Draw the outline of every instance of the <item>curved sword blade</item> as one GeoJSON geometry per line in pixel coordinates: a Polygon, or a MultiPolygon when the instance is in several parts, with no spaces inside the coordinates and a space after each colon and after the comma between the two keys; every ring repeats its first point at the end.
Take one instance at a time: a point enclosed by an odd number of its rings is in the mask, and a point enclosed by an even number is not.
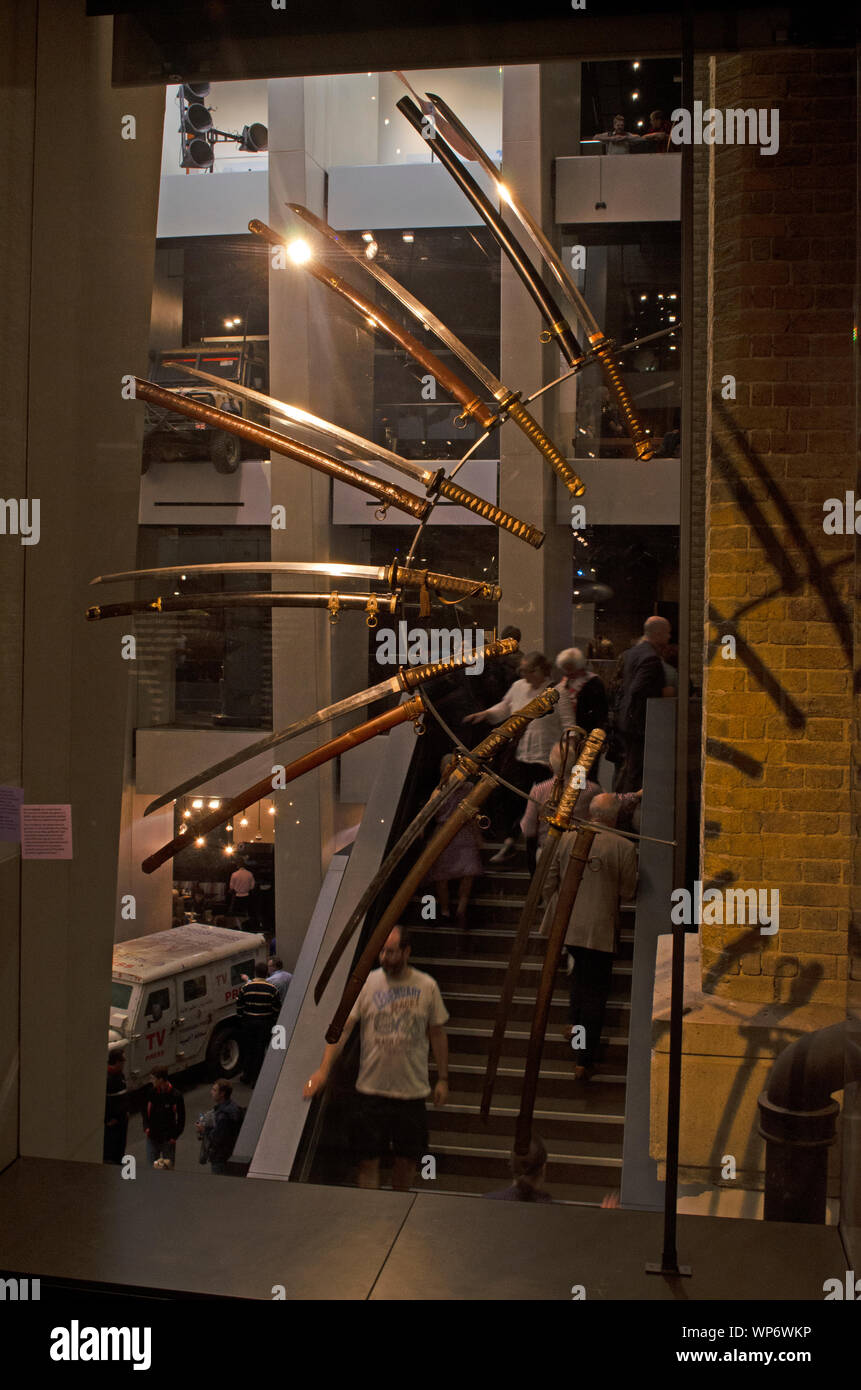
{"type": "Polygon", "coordinates": [[[239,573],[247,574],[256,573],[291,573],[303,575],[318,575],[329,578],[346,578],[357,577],[381,580],[387,578],[388,570],[381,566],[316,562],[264,561],[240,561],[236,562],[212,562],[192,564],[179,564],[120,572],[99,576],[90,581],[93,585],[98,584],[153,577],[190,574],[239,573]]]}
{"type": "Polygon", "coordinates": [[[174,800],[200,787],[221,775],[273,748],[285,743],[311,729],[363,706],[386,694],[400,692],[401,688],[399,678],[395,676],[322,709],[260,739],[219,762],[193,775],[148,804],[143,815],[148,816],[174,800]]]}

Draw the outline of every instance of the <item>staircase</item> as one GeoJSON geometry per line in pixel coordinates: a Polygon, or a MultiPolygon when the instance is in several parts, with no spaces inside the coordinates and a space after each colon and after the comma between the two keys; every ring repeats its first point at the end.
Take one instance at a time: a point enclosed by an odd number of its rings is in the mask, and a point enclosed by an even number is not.
{"type": "MultiPolygon", "coordinates": [[[[488,1123],[480,1119],[479,1104],[496,1011],[516,928],[530,880],[522,853],[505,867],[486,866],[486,875],[477,881],[468,914],[470,931],[461,931],[439,919],[436,924],[420,921],[418,896],[409,916],[412,938],[411,964],[436,978],[449,1012],[449,1104],[440,1111],[429,1102],[430,1151],[437,1161],[436,1191],[479,1194],[505,1187],[511,1180],[509,1164],[536,991],[540,976],[543,942],[533,930],[514,995],[488,1123]]],[[[568,1022],[567,975],[560,969],[547,1028],[534,1115],[534,1131],[542,1137],[548,1150],[547,1187],[556,1200],[599,1205],[604,1195],[621,1186],[621,1176],[633,940],[633,909],[623,908],[621,937],[605,1019],[602,1057],[590,1082],[578,1083],[573,1078],[573,1053],[561,1034],[568,1022]]],[[[431,1084],[436,1078],[431,1058],[431,1084]]]]}

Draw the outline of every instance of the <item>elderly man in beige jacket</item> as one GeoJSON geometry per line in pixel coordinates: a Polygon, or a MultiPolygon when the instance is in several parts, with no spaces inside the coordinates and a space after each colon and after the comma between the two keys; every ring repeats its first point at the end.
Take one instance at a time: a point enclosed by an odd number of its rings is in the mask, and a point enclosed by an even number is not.
{"type": "MultiPolygon", "coordinates": [[[[599,832],[594,839],[566,932],[565,943],[573,963],[570,985],[570,1028],[565,1031],[574,1046],[581,1038],[585,1043],[576,1053],[575,1078],[586,1081],[591,1076],[597,1059],[617,942],[620,903],[632,900],[636,891],[637,873],[636,853],[631,842],[615,834],[599,832]]],[[[566,870],[576,831],[569,831],[561,838],[559,853],[549,871],[546,888],[548,902],[541,929],[543,935],[548,932],[553,919],[559,887],[566,870]]],[[[592,799],[589,811],[591,821],[614,827],[618,816],[619,798],[614,794],[601,793],[592,799]]]]}

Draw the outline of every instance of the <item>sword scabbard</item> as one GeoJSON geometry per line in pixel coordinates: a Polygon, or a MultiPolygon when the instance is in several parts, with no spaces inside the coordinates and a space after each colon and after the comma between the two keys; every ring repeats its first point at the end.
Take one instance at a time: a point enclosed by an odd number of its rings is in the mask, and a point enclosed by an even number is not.
{"type": "Polygon", "coordinates": [[[525,1155],[529,1149],[540,1065],[554,987],[568,925],[596,831],[583,829],[577,832],[559,892],[547,943],[533,1016],[525,1066],[520,1109],[516,1124],[514,1150],[519,1155],[525,1155]]]}
{"type": "MultiPolygon", "coordinates": [[[[362,724],[296,760],[284,768],[282,784],[285,785],[344,752],[408,720],[418,720],[424,709],[420,696],[416,696],[396,708],[362,724]]],[[[274,791],[272,773],[249,788],[223,803],[220,808],[202,819],[195,828],[197,836],[203,836],[274,791]]],[[[189,835],[179,835],[142,862],[142,870],[149,874],[174,857],[189,841],[189,835]]]]}

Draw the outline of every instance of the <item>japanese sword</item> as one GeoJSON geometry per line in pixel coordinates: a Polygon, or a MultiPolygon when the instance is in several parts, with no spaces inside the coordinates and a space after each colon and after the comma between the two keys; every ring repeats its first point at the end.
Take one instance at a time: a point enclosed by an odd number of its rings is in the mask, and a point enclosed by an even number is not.
{"type": "Polygon", "coordinates": [[[414,588],[439,594],[477,598],[494,603],[500,602],[502,592],[499,586],[490,582],[474,580],[400,565],[394,560],[390,566],[378,566],[332,562],[268,561],[240,561],[223,563],[213,562],[147,568],[98,576],[89,582],[96,584],[182,574],[286,574],[315,575],[330,578],[364,578],[386,583],[391,589],[414,588]]]}
{"type": "MultiPolygon", "coordinates": [[[[195,774],[148,804],[143,815],[149,815],[171,802],[267,751],[327,722],[360,708],[385,695],[409,692],[437,676],[454,671],[471,664],[475,656],[419,666],[400,668],[395,675],[369,688],[353,694],[262,738],[231,756],[195,774]]],[[[517,651],[517,640],[507,637],[484,646],[482,656],[487,660],[517,651]]]]}
{"type": "MultiPolygon", "coordinates": [[[[373,328],[379,328],[431,374],[448,393],[463,406],[465,416],[473,416],[482,429],[491,430],[498,422],[497,417],[473,390],[416,337],[318,259],[313,257],[301,263],[301,267],[350,303],[373,328]]],[[[252,219],[248,225],[250,231],[274,246],[284,248],[286,238],[258,219],[252,219]]],[[[340,243],[325,223],[299,205],[288,204],[292,210],[340,243]]],[[[369,261],[366,268],[373,274],[375,269],[369,261]]]]}
{"type": "MultiPolygon", "coordinates": [[[[581,496],[585,491],[585,486],[556,447],[521,402],[520,393],[507,388],[455,334],[423,304],[380,266],[353,249],[326,223],[300,204],[288,203],[288,209],[323,236],[327,237],[348,254],[392,294],[424,327],[428,328],[457,356],[497,402],[499,414],[515,421],[537,450],[545,457],[573,496],[581,496]]],[[[492,415],[489,423],[477,417],[482,428],[489,429],[497,420],[492,415]]],[[[379,311],[372,306],[371,312],[379,319],[379,311]]],[[[304,267],[310,268],[311,260],[304,267]]]]}
{"type": "MultiPolygon", "coordinates": [[[[506,255],[557,342],[570,367],[584,356],[583,351],[557,302],[510,229],[434,124],[431,134],[427,136],[429,146],[483,220],[506,255]]],[[[397,108],[419,134],[423,134],[423,115],[410,97],[406,96],[397,101],[397,108]]],[[[498,172],[494,167],[493,181],[498,183],[498,172]]]]}
{"type": "MultiPolygon", "coordinates": [[[[470,510],[496,525],[511,532],[535,548],[539,548],[545,538],[544,533],[533,526],[503,511],[492,503],[471,493],[447,477],[443,468],[435,470],[426,469],[367,439],[304,410],[246,386],[230,383],[231,393],[263,406],[283,417],[285,421],[325,434],[349,446],[357,452],[379,461],[417,480],[425,486],[429,497],[439,496],[470,510]]],[[[180,368],[191,376],[218,387],[223,387],[224,379],[178,362],[180,368]]]]}
{"type": "MultiPolygon", "coordinates": [[[[409,720],[417,721],[424,711],[421,696],[417,696],[375,718],[362,723],[346,733],[324,744],[288,765],[283,771],[278,789],[354,747],[409,720]]],[[[274,791],[272,772],[268,776],[222,804],[220,808],[210,813],[195,827],[196,835],[202,836],[274,791]]],[[[143,861],[141,866],[144,873],[150,874],[173,857],[189,843],[188,833],[177,836],[143,861]]]]}
{"type": "Polygon", "coordinates": [[[271,452],[290,458],[378,498],[385,507],[393,506],[421,520],[427,516],[432,506],[429,500],[420,498],[397,486],[373,478],[357,469],[311,447],[265,427],[240,418],[230,413],[177,394],[150,381],[135,377],[135,397],[173,412],[204,423],[257,444],[271,452]]]}
{"type": "Polygon", "coordinates": [[[560,886],[555,912],[549,934],[533,1016],[525,1066],[520,1109],[516,1124],[514,1149],[518,1155],[526,1154],[529,1148],[539,1072],[549,1012],[564,941],[569,921],[594,839],[601,827],[578,828],[564,877],[560,886]]]}
{"type": "Polygon", "coordinates": [[[376,626],[378,612],[394,615],[397,610],[397,595],[393,594],[287,593],[261,591],[194,595],[160,596],[152,600],[133,600],[123,603],[92,605],[86,611],[85,616],[88,621],[97,621],[115,617],[123,617],[139,613],[163,613],[210,612],[220,609],[251,607],[312,607],[327,608],[332,619],[336,619],[341,610],[364,610],[370,626],[376,626]]]}
{"type": "MultiPolygon", "coordinates": [[[[479,780],[446,820],[440,825],[427,845],[402,881],[372,933],[351,973],[326,1035],[326,1042],[335,1043],[339,1041],[346,1020],[389,933],[397,923],[401,913],[430,868],[457,833],[476,813],[497,785],[497,779],[492,772],[483,772],[479,780]]],[[[545,716],[559,700],[559,691],[552,687],[530,702],[507,721],[513,727],[516,720],[523,729],[531,720],[545,716]]]]}
{"type": "Polygon", "coordinates": [[[605,733],[595,728],[588,736],[572,769],[555,812],[547,818],[548,835],[540,854],[516,931],[491,1040],[479,1113],[487,1121],[504,1040],[509,1013],[533,922],[549,869],[556,855],[561,837],[568,829],[575,805],[582,789],[582,780],[589,772],[604,743],[605,733]]]}
{"type": "Polygon", "coordinates": [[[462,782],[479,777],[488,761],[507,743],[519,736],[526,724],[519,712],[496,728],[481,743],[471,750],[458,752],[458,761],[448,778],[442,781],[387,855],[376,874],[363,893],[331,952],[316,983],[314,993],[315,1002],[319,1003],[337,964],[361,922],[407,852],[423,832],[440,806],[462,782]]]}
{"type": "Polygon", "coordinates": [[[494,181],[501,199],[508,205],[540,252],[546,264],[579,316],[586,330],[590,347],[600,362],[607,382],[616,398],[638,458],[645,461],[653,457],[658,447],[657,441],[647,436],[640,422],[614,357],[614,345],[601,329],[583,295],[566,270],[558,254],[538,223],[512,190],[500,178],[500,173],[484,149],[443,99],[432,93],[427,93],[428,100],[439,114],[444,135],[448,136],[447,125],[470,151],[471,155],[494,181]]]}

